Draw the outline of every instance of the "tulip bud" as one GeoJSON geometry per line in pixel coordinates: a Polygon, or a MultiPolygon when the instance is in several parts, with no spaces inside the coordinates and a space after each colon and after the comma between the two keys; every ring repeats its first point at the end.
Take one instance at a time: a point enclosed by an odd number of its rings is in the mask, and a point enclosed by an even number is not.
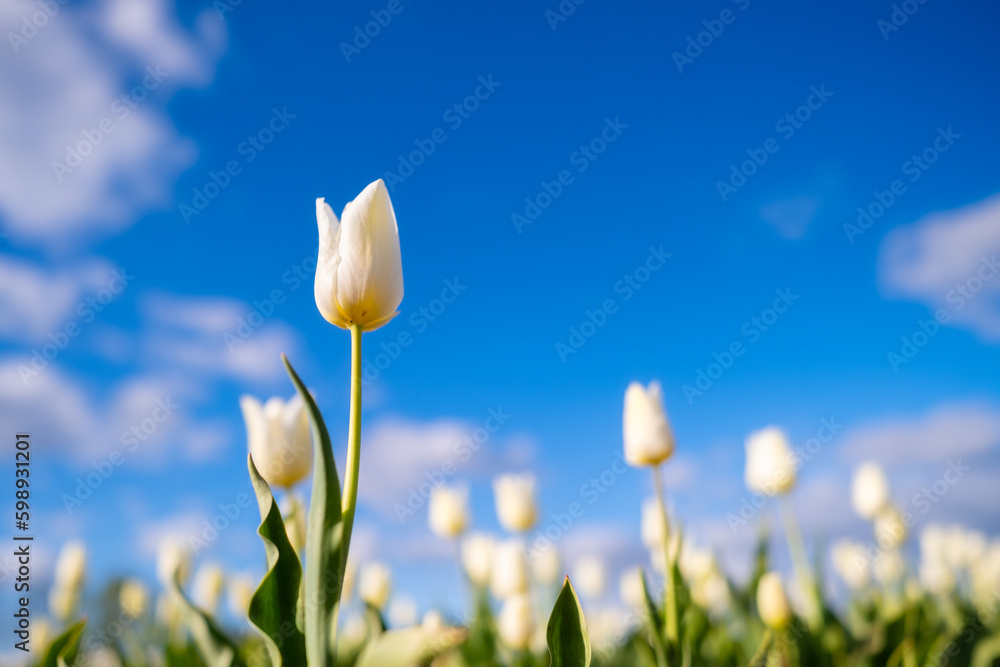
{"type": "Polygon", "coordinates": [[[492,558],[495,547],[493,538],[487,535],[478,533],[469,535],[462,541],[461,550],[461,558],[463,566],[469,579],[476,585],[483,586],[489,582],[491,574],[492,558]]]}
{"type": "Polygon", "coordinates": [[[603,595],[606,585],[606,575],[604,563],[601,559],[595,556],[587,556],[579,560],[575,566],[572,579],[575,583],[576,590],[586,597],[599,598],[603,595]]]}
{"type": "Polygon", "coordinates": [[[504,600],[498,619],[498,633],[505,644],[516,650],[523,650],[527,648],[532,637],[534,623],[530,599],[526,594],[518,594],[504,600]]]}
{"type": "Polygon", "coordinates": [[[497,598],[504,599],[516,594],[528,592],[528,578],[527,567],[521,543],[517,540],[507,540],[496,545],[492,558],[491,589],[497,598]]]}
{"type": "Polygon", "coordinates": [[[368,604],[378,609],[382,609],[388,600],[391,588],[391,575],[388,567],[379,562],[371,562],[363,567],[360,574],[358,585],[358,593],[360,598],[368,604]]]}
{"type": "Polygon", "coordinates": [[[54,618],[63,623],[67,622],[73,612],[76,602],[76,596],[70,591],[64,587],[57,585],[53,585],[49,592],[48,601],[49,612],[54,618]]]}
{"type": "Polygon", "coordinates": [[[345,205],[340,222],[322,197],[316,201],[319,236],[319,250],[315,280],[315,297],[318,308],[325,319],[335,325],[346,329],[356,324],[365,332],[380,328],[398,314],[397,309],[403,298],[403,282],[399,239],[395,213],[384,182],[380,178],[366,187],[355,200],[345,205]]]}
{"type": "Polygon", "coordinates": [[[535,580],[544,585],[551,585],[561,578],[562,573],[559,553],[553,544],[549,546],[533,551],[530,561],[531,569],[535,580]]]}
{"type": "Polygon", "coordinates": [[[762,576],[758,584],[757,597],[758,612],[762,620],[768,627],[777,630],[785,626],[791,619],[791,610],[780,576],[774,572],[768,572],[762,576]]]}
{"type": "Polygon", "coordinates": [[[300,481],[311,471],[313,452],[310,436],[310,426],[302,399],[297,395],[286,401],[276,397],[271,398],[262,406],[255,397],[244,395],[240,401],[248,436],[248,446],[255,466],[269,485],[290,488],[300,481]]]}
{"type": "Polygon", "coordinates": [[[622,572],[619,583],[619,593],[623,601],[631,607],[645,610],[645,594],[643,588],[643,570],[639,567],[634,567],[622,572]]]}
{"type": "Polygon", "coordinates": [[[290,492],[284,496],[280,506],[287,538],[294,551],[301,555],[305,547],[306,539],[307,509],[299,498],[290,492]]]}
{"type": "Polygon", "coordinates": [[[662,506],[656,498],[648,498],[643,503],[641,507],[640,533],[642,542],[647,549],[663,549],[664,541],[664,531],[667,527],[667,521],[662,506]]]}
{"type": "Polygon", "coordinates": [[[87,554],[83,544],[76,541],[70,541],[65,544],[59,554],[55,568],[55,584],[69,591],[78,592],[82,585],[86,567],[87,554]]]}
{"type": "Polygon", "coordinates": [[[215,612],[219,599],[224,588],[224,575],[221,566],[216,563],[209,563],[201,567],[196,574],[194,580],[194,599],[201,608],[211,614],[215,612]]]}
{"type": "Polygon", "coordinates": [[[874,519],[877,514],[884,509],[889,500],[889,487],[884,473],[881,467],[875,462],[865,462],[855,470],[852,486],[852,504],[856,513],[866,519],[874,519]]]}
{"type": "Polygon", "coordinates": [[[906,565],[898,549],[895,548],[882,552],[874,564],[873,570],[877,580],[884,585],[893,583],[899,580],[904,574],[906,569],[906,565]]]}
{"type": "Polygon", "coordinates": [[[888,505],[877,514],[874,523],[874,530],[878,546],[884,550],[894,549],[903,543],[907,535],[907,527],[903,518],[899,511],[893,505],[888,505]]]}
{"type": "Polygon", "coordinates": [[[452,488],[445,486],[437,486],[432,490],[429,502],[429,514],[428,519],[430,528],[436,535],[446,538],[455,538],[465,531],[468,521],[467,501],[468,493],[467,489],[452,488]]]}
{"type": "Polygon", "coordinates": [[[749,490],[771,496],[782,495],[791,489],[795,481],[795,471],[794,458],[785,435],[782,430],[776,427],[768,427],[750,434],[745,442],[746,456],[745,480],[749,490]]]}
{"type": "Polygon", "coordinates": [[[141,617],[147,610],[149,606],[149,591],[141,581],[133,579],[123,581],[119,589],[119,605],[122,613],[134,619],[141,617]]]}
{"type": "Polygon", "coordinates": [[[628,387],[625,394],[623,425],[624,453],[627,463],[633,467],[657,465],[670,457],[674,450],[674,437],[663,406],[662,391],[659,382],[651,382],[647,389],[637,382],[633,382],[628,387]]]}
{"type": "Polygon", "coordinates": [[[32,637],[35,647],[31,650],[43,655],[47,648],[50,642],[55,636],[51,623],[45,618],[37,618],[32,623],[32,637]]]}
{"type": "Polygon", "coordinates": [[[440,612],[432,609],[427,611],[424,615],[421,622],[421,628],[429,634],[436,634],[447,628],[448,626],[444,618],[440,612]]]}
{"type": "Polygon", "coordinates": [[[179,538],[166,538],[161,542],[157,554],[157,573],[160,581],[164,587],[169,588],[175,577],[182,586],[187,580],[190,570],[190,551],[179,538]]]}
{"type": "Polygon", "coordinates": [[[838,574],[851,589],[860,590],[866,587],[869,583],[870,561],[867,556],[867,551],[864,545],[846,540],[840,540],[831,547],[831,559],[835,570],[838,574]]]}
{"type": "Polygon", "coordinates": [[[521,532],[529,530],[535,525],[537,514],[534,496],[535,477],[528,475],[503,475],[494,479],[495,504],[499,521],[503,528],[511,532],[521,532]]]}
{"type": "Polygon", "coordinates": [[[232,615],[238,618],[243,618],[247,617],[250,602],[255,591],[254,580],[250,575],[242,574],[228,578],[228,593],[227,598],[230,611],[232,615]]]}
{"type": "Polygon", "coordinates": [[[398,629],[412,626],[416,624],[418,616],[418,610],[416,601],[412,598],[407,596],[397,596],[390,602],[387,613],[387,618],[391,627],[398,629]]]}

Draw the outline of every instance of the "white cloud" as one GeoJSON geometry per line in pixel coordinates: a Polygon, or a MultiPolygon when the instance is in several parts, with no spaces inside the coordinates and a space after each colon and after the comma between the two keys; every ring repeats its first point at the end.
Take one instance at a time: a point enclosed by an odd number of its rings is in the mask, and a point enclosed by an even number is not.
{"type": "Polygon", "coordinates": [[[85,298],[109,287],[113,269],[109,262],[96,259],[80,263],[75,266],[51,271],[43,270],[33,263],[0,254],[0,339],[34,344],[48,342],[48,335],[63,329],[68,322],[81,319],[77,307],[86,308],[85,298]]]}
{"type": "Polygon", "coordinates": [[[953,457],[974,456],[996,448],[1000,443],[1000,411],[985,405],[971,403],[940,406],[917,418],[890,418],[855,428],[844,435],[841,451],[844,457],[855,463],[869,458],[886,465],[897,465],[927,463],[942,463],[953,457]]]}
{"type": "Polygon", "coordinates": [[[780,200],[762,206],[759,212],[763,220],[769,224],[784,238],[790,240],[802,239],[814,218],[820,203],[817,198],[804,196],[780,200]]]}
{"type": "Polygon", "coordinates": [[[979,202],[951,211],[932,213],[911,225],[895,228],[885,237],[880,250],[880,282],[887,295],[921,302],[933,309],[944,308],[955,325],[971,330],[984,339],[993,342],[1000,342],[1000,275],[997,271],[997,255],[1000,251],[1000,193],[979,202]]]}
{"type": "MultiPolygon", "coordinates": [[[[224,25],[208,11],[199,18],[195,33],[177,23],[169,0],[104,0],[88,6],[59,5],[59,11],[25,41],[6,44],[8,62],[0,71],[0,98],[17,101],[0,109],[0,134],[4,139],[4,150],[0,157],[0,219],[15,239],[64,250],[78,239],[116,232],[132,224],[144,211],[169,204],[174,179],[195,160],[196,148],[191,141],[179,135],[165,108],[178,89],[208,84],[225,41],[224,25]],[[84,133],[89,133],[95,145],[70,172],[57,174],[53,162],[67,163],[67,146],[89,141],[84,133]],[[146,79],[148,68],[161,74],[146,79]],[[120,97],[138,91],[124,103],[120,97]]],[[[24,17],[36,15],[41,7],[30,0],[10,0],[0,5],[0,31],[10,43],[10,34],[22,35],[24,17]]]]}

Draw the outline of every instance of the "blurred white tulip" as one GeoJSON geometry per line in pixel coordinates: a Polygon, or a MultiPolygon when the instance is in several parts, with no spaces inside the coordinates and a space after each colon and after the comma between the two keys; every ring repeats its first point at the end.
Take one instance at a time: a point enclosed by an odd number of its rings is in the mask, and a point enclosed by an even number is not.
{"type": "Polygon", "coordinates": [[[633,609],[638,609],[645,610],[645,595],[642,582],[643,572],[640,567],[634,567],[626,570],[621,574],[619,584],[619,593],[623,602],[633,609]]]}
{"type": "Polygon", "coordinates": [[[532,637],[534,626],[532,607],[529,597],[524,594],[517,594],[505,599],[502,605],[497,624],[498,632],[504,643],[515,650],[524,650],[528,647],[532,637]]]}
{"type": "Polygon", "coordinates": [[[495,547],[494,539],[486,534],[475,533],[467,536],[463,539],[461,547],[461,557],[464,570],[471,581],[475,584],[483,586],[490,581],[493,554],[495,547]]]}
{"type": "Polygon", "coordinates": [[[782,629],[791,619],[791,610],[780,575],[775,572],[767,572],[759,581],[757,593],[757,606],[760,617],[767,626],[773,629],[782,629]]]}
{"type": "Polygon", "coordinates": [[[771,426],[752,433],[747,438],[745,443],[746,453],[745,481],[748,488],[752,491],[771,496],[786,494],[795,484],[795,470],[794,457],[784,432],[779,428],[771,426]]]}
{"type": "Polygon", "coordinates": [[[387,566],[379,562],[371,562],[362,567],[358,581],[358,595],[366,603],[378,609],[382,609],[388,600],[391,588],[391,573],[387,566]]]}
{"type": "Polygon", "coordinates": [[[438,536],[445,538],[454,538],[462,534],[465,530],[469,521],[468,502],[468,489],[441,485],[433,489],[430,496],[428,520],[431,531],[438,536]]]}
{"type": "Polygon", "coordinates": [[[424,615],[421,622],[421,628],[429,633],[437,633],[448,627],[442,615],[439,611],[433,609],[427,611],[424,615]]]}
{"type": "Polygon", "coordinates": [[[641,521],[640,526],[641,540],[647,549],[663,549],[664,539],[664,531],[667,527],[667,521],[661,505],[655,497],[651,497],[642,502],[641,509],[641,521]]]}
{"type": "Polygon", "coordinates": [[[840,540],[831,546],[831,558],[834,570],[852,590],[860,590],[866,587],[869,582],[871,567],[871,562],[868,557],[866,548],[863,544],[846,540],[840,540]]]}
{"type": "Polygon", "coordinates": [[[158,578],[163,586],[169,589],[172,584],[172,580],[176,577],[182,587],[186,582],[190,572],[191,552],[182,539],[177,537],[166,537],[161,541],[157,553],[156,565],[158,578]]]}
{"type": "Polygon", "coordinates": [[[728,581],[715,567],[704,576],[697,580],[691,591],[693,601],[707,611],[712,618],[718,619],[725,615],[729,608],[731,599],[728,581]]]}
{"type": "Polygon", "coordinates": [[[246,618],[248,614],[249,605],[256,588],[255,579],[248,574],[244,573],[228,577],[227,586],[227,600],[230,613],[234,616],[241,619],[246,618]]]}
{"type": "Polygon", "coordinates": [[[71,591],[78,591],[82,586],[86,568],[87,556],[86,549],[82,543],[77,541],[70,541],[65,544],[58,555],[55,568],[55,584],[71,591]]]}
{"type": "Polygon", "coordinates": [[[491,589],[496,598],[503,599],[522,593],[526,593],[528,589],[528,576],[526,560],[520,540],[512,539],[496,544],[492,557],[491,589]]]}
{"type": "Polygon", "coordinates": [[[345,205],[340,222],[323,198],[317,199],[316,206],[319,235],[319,250],[315,280],[315,299],[319,310],[325,319],[336,326],[347,329],[356,324],[364,331],[376,330],[398,315],[397,309],[403,299],[403,279],[397,222],[387,188],[381,178],[369,185],[351,202],[345,205]]]}
{"type": "Polygon", "coordinates": [[[890,550],[899,546],[904,542],[908,532],[904,518],[897,508],[890,504],[883,508],[875,518],[874,529],[877,545],[884,550],[890,550]]]}
{"type": "Polygon", "coordinates": [[[673,454],[675,446],[673,433],[664,410],[661,386],[658,382],[651,382],[646,389],[639,382],[632,382],[626,390],[624,403],[623,426],[624,453],[626,461],[629,465],[637,467],[659,465],[673,454]]]}
{"type": "Polygon", "coordinates": [[[263,406],[254,396],[244,395],[239,399],[247,431],[248,447],[258,471],[271,487],[290,488],[307,476],[311,469],[313,453],[310,434],[310,424],[301,396],[295,395],[287,401],[272,396],[263,406]]]}
{"type": "Polygon", "coordinates": [[[391,627],[396,629],[409,627],[416,624],[418,617],[418,609],[416,601],[411,597],[403,595],[396,595],[389,604],[387,612],[387,618],[391,627]]]}
{"type": "Polygon", "coordinates": [[[144,583],[136,579],[128,579],[123,581],[119,589],[119,607],[124,614],[132,618],[138,618],[144,615],[149,608],[150,594],[144,583]]]}
{"type": "Polygon", "coordinates": [[[550,545],[539,550],[534,550],[530,559],[531,570],[535,580],[544,585],[550,585],[560,580],[562,573],[562,566],[560,556],[558,551],[554,545],[550,545]]]}
{"type": "Polygon", "coordinates": [[[606,586],[606,569],[603,561],[598,556],[586,556],[577,561],[573,570],[572,580],[576,590],[584,596],[592,598],[600,598],[604,593],[606,586]]]}
{"type": "Polygon", "coordinates": [[[193,583],[194,589],[194,600],[197,605],[210,614],[214,614],[225,585],[223,569],[218,563],[206,563],[196,572],[193,583]]]}
{"type": "Polygon", "coordinates": [[[74,610],[76,598],[72,592],[61,586],[55,585],[49,590],[48,601],[48,606],[50,615],[57,620],[64,624],[70,620],[70,617],[74,610]]]}
{"type": "Polygon", "coordinates": [[[284,496],[279,506],[290,545],[297,554],[302,554],[305,547],[307,519],[307,508],[294,492],[289,491],[284,496]]]}
{"type": "Polygon", "coordinates": [[[531,529],[535,524],[537,517],[537,510],[534,497],[535,489],[535,478],[530,475],[517,475],[509,474],[496,477],[493,482],[496,508],[498,518],[501,525],[505,530],[512,532],[523,532],[531,529]]]}
{"type": "Polygon", "coordinates": [[[872,520],[885,508],[889,501],[889,487],[885,474],[877,462],[869,461],[860,465],[854,472],[852,486],[852,504],[855,511],[858,515],[866,519],[872,520]]]}
{"type": "Polygon", "coordinates": [[[892,584],[900,580],[905,573],[906,569],[906,565],[898,549],[891,549],[883,552],[880,555],[875,561],[873,567],[873,571],[877,580],[884,585],[892,584]]]}

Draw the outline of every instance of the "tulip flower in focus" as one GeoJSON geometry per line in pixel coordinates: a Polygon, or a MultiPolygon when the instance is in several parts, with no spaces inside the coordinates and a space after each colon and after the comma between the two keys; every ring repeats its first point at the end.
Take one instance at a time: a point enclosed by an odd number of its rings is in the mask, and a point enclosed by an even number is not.
{"type": "Polygon", "coordinates": [[[403,297],[402,267],[397,222],[384,181],[380,179],[368,185],[352,202],[345,205],[340,221],[322,197],[316,201],[319,247],[315,280],[315,297],[318,309],[327,321],[346,330],[356,324],[364,331],[372,331],[389,322],[396,314],[403,297]]]}
{"type": "Polygon", "coordinates": [[[535,524],[537,517],[537,510],[534,497],[535,489],[535,482],[534,477],[527,475],[503,475],[494,479],[494,489],[496,509],[499,521],[505,530],[512,532],[523,532],[531,529],[535,524]]]}
{"type": "Polygon", "coordinates": [[[624,406],[623,427],[624,453],[626,461],[629,465],[636,467],[658,465],[670,457],[674,450],[674,437],[663,406],[662,391],[659,382],[652,382],[645,389],[639,382],[632,382],[626,390],[624,406]]]}
{"type": "Polygon", "coordinates": [[[771,426],[750,434],[745,442],[746,452],[745,480],[749,490],[772,496],[786,494],[795,484],[795,471],[794,458],[786,437],[782,429],[771,426]]]}
{"type": "Polygon", "coordinates": [[[758,584],[757,597],[757,606],[760,617],[768,627],[777,630],[785,626],[791,619],[791,609],[779,574],[775,572],[768,572],[762,576],[758,584]]]}
{"type": "Polygon", "coordinates": [[[247,431],[249,451],[258,470],[271,487],[290,488],[303,479],[311,470],[313,453],[308,418],[301,398],[297,395],[286,401],[274,396],[262,405],[255,397],[244,395],[239,399],[247,431]]]}
{"type": "Polygon", "coordinates": [[[361,570],[358,583],[358,595],[366,603],[378,609],[382,609],[388,600],[391,589],[391,575],[387,566],[378,562],[373,562],[364,566],[361,570]]]}
{"type": "Polygon", "coordinates": [[[854,471],[851,494],[853,507],[856,513],[863,518],[871,520],[884,509],[889,501],[889,487],[883,470],[877,463],[869,461],[862,464],[854,471]]]}
{"type": "Polygon", "coordinates": [[[464,532],[469,520],[467,503],[468,493],[467,489],[442,486],[435,487],[432,491],[429,502],[429,512],[428,519],[430,528],[436,535],[446,538],[455,538],[464,532]]]}

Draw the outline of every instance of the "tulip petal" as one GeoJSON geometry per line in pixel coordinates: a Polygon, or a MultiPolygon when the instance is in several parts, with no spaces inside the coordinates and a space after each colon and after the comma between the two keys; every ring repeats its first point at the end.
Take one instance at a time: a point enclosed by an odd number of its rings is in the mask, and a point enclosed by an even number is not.
{"type": "Polygon", "coordinates": [[[346,329],[349,325],[344,318],[336,302],[337,280],[338,268],[341,262],[339,247],[340,235],[342,227],[331,207],[326,203],[324,198],[317,198],[316,203],[317,222],[319,234],[319,246],[314,287],[315,297],[318,308],[325,319],[334,324],[346,329]]]}

